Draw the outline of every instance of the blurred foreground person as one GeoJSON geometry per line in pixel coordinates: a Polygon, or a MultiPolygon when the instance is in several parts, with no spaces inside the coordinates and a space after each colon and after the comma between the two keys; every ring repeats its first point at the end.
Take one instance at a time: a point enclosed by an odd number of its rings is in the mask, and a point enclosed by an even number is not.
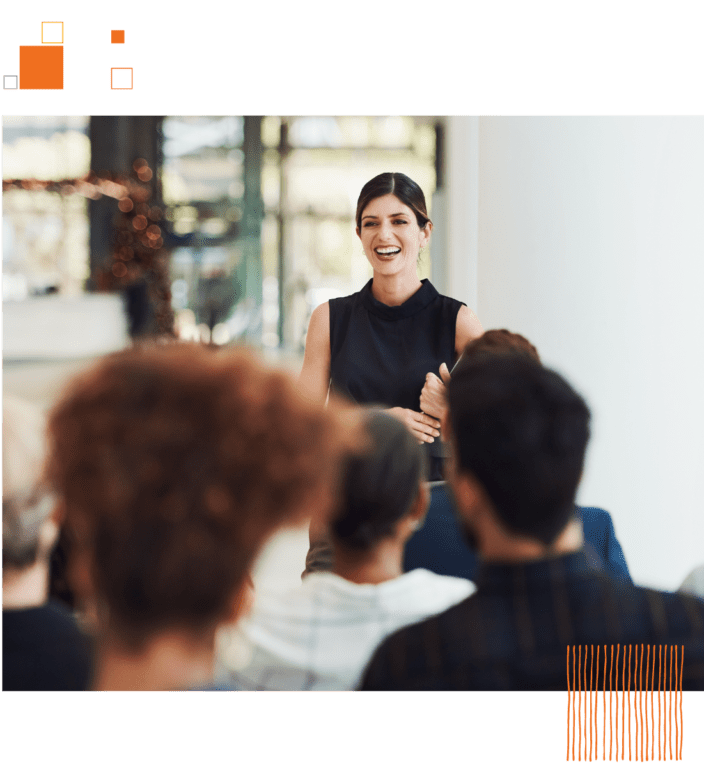
{"type": "Polygon", "coordinates": [[[704,604],[695,598],[638,587],[593,569],[569,525],[589,434],[589,410],[581,397],[557,374],[523,357],[486,355],[462,362],[449,383],[449,413],[444,425],[453,443],[448,479],[467,537],[475,543],[481,561],[475,594],[441,614],[395,633],[379,647],[365,673],[361,687],[371,689],[567,690],[566,657],[568,645],[656,644],[684,646],[684,669],[682,684],[685,689],[704,689],[704,604]]]}
{"type": "Polygon", "coordinates": [[[282,524],[296,524],[331,507],[340,456],[353,442],[354,425],[333,407],[326,410],[301,400],[287,374],[265,368],[247,351],[215,351],[188,343],[134,349],[109,356],[75,381],[50,416],[50,476],[64,506],[74,543],[70,568],[71,582],[80,598],[93,603],[100,633],[95,689],[190,689],[211,686],[215,635],[219,624],[237,619],[253,562],[268,537],[282,524]]]}
{"type": "MultiPolygon", "coordinates": [[[[475,579],[478,566],[477,554],[464,540],[459,522],[446,488],[446,483],[433,483],[431,490],[431,501],[425,525],[410,540],[406,548],[404,566],[408,570],[418,567],[425,567],[437,573],[475,579]]],[[[601,508],[576,506],[571,523],[572,534],[576,539],[583,535],[585,550],[589,563],[615,577],[631,581],[624,554],[616,535],[611,515],[601,508]]],[[[481,354],[502,355],[515,355],[541,362],[536,347],[522,335],[503,329],[492,329],[468,343],[461,354],[464,362],[481,354]]],[[[435,375],[428,374],[421,398],[421,407],[439,418],[445,418],[447,409],[446,387],[435,375]]],[[[445,380],[451,380],[448,372],[445,380]]]]}
{"type": "Polygon", "coordinates": [[[3,403],[3,690],[85,690],[90,684],[91,660],[89,640],[80,630],[72,614],[60,603],[48,599],[49,560],[59,532],[60,512],[42,477],[45,457],[45,419],[33,405],[5,394],[3,403]]]}
{"type": "Polygon", "coordinates": [[[241,622],[233,632],[222,637],[221,663],[237,686],[253,690],[342,690],[355,688],[368,658],[381,639],[399,627],[446,609],[469,595],[475,587],[467,580],[437,575],[422,569],[403,574],[402,560],[405,541],[422,523],[429,497],[425,481],[425,457],[420,446],[402,422],[384,412],[367,412],[365,430],[369,444],[365,454],[348,462],[339,506],[331,521],[330,532],[333,550],[333,572],[310,574],[299,587],[284,594],[257,594],[251,618],[241,622]]]}

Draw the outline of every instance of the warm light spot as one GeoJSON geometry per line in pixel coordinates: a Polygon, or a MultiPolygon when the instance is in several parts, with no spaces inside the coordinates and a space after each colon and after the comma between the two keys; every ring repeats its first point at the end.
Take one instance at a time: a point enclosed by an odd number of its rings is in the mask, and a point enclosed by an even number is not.
{"type": "Polygon", "coordinates": [[[206,324],[202,323],[197,326],[197,331],[199,336],[199,340],[204,343],[209,343],[211,339],[211,333],[209,328],[206,324]]]}
{"type": "Polygon", "coordinates": [[[219,345],[227,344],[230,340],[231,336],[230,331],[227,325],[222,323],[220,323],[215,325],[212,331],[212,343],[219,345]]]}
{"type": "Polygon", "coordinates": [[[119,201],[118,206],[121,211],[126,213],[132,210],[134,206],[133,202],[129,197],[125,197],[119,201]]]}
{"type": "Polygon", "coordinates": [[[112,273],[116,276],[114,277],[120,278],[124,277],[127,273],[127,269],[124,264],[120,262],[116,262],[112,267],[112,273]]]}
{"type": "Polygon", "coordinates": [[[139,230],[144,230],[147,226],[147,218],[143,215],[136,215],[133,221],[133,225],[134,229],[139,230]]]}
{"type": "Polygon", "coordinates": [[[137,174],[140,180],[145,182],[151,180],[153,174],[150,168],[146,167],[137,171],[137,174]]]}
{"type": "Polygon", "coordinates": [[[148,167],[148,165],[147,161],[143,158],[137,158],[133,163],[133,168],[137,173],[141,168],[148,167]]]}

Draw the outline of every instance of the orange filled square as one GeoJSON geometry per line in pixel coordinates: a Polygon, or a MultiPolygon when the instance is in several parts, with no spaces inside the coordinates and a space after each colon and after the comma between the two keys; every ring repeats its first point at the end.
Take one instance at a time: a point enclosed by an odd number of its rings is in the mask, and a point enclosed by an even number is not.
{"type": "Polygon", "coordinates": [[[39,46],[20,46],[20,89],[63,89],[63,46],[52,46],[43,45],[39,46]]]}
{"type": "Polygon", "coordinates": [[[125,30],[111,30],[111,44],[124,44],[125,40],[125,30]]]}

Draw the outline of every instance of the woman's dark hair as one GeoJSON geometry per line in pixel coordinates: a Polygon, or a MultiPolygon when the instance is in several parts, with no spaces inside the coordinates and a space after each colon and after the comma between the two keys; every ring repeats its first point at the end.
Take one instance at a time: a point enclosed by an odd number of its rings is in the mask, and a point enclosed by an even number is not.
{"type": "Polygon", "coordinates": [[[364,422],[364,431],[370,444],[363,455],[357,455],[348,461],[342,487],[341,503],[331,522],[331,532],[334,542],[349,549],[366,551],[391,534],[398,522],[409,512],[419,492],[420,483],[427,479],[427,464],[425,454],[405,425],[394,417],[380,411],[371,411],[364,422]]]}
{"type": "Polygon", "coordinates": [[[430,220],[423,192],[418,184],[403,173],[397,172],[385,172],[375,177],[365,184],[359,195],[356,212],[356,220],[357,228],[361,230],[361,222],[363,211],[372,200],[391,194],[398,198],[401,202],[411,208],[415,214],[418,225],[422,230],[430,220]]]}
{"type": "Polygon", "coordinates": [[[589,432],[590,412],[582,397],[559,375],[525,355],[484,352],[463,361],[456,369],[448,386],[450,420],[456,445],[455,459],[459,472],[473,475],[483,486],[498,516],[507,529],[551,544],[563,529],[573,512],[576,490],[580,479],[589,432]]]}

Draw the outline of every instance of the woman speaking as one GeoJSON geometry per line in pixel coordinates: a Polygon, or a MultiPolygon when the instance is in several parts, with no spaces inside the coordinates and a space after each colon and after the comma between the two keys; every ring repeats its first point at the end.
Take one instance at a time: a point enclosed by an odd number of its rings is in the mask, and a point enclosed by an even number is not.
{"type": "MultiPolygon", "coordinates": [[[[446,380],[453,362],[470,340],[482,334],[483,329],[476,315],[462,302],[439,294],[429,281],[418,279],[417,266],[420,250],[428,243],[433,226],[428,216],[423,192],[415,182],[402,173],[383,173],[370,180],[361,190],[356,211],[356,230],[374,275],[360,292],[321,304],[312,313],[308,331],[303,367],[299,378],[300,388],[309,396],[324,402],[329,389],[359,404],[371,404],[383,407],[402,420],[419,442],[432,444],[440,435],[440,422],[422,410],[421,395],[424,391],[424,402],[430,404],[441,383],[436,374],[446,380]]],[[[430,480],[442,479],[442,453],[431,449],[430,480]]]]}

